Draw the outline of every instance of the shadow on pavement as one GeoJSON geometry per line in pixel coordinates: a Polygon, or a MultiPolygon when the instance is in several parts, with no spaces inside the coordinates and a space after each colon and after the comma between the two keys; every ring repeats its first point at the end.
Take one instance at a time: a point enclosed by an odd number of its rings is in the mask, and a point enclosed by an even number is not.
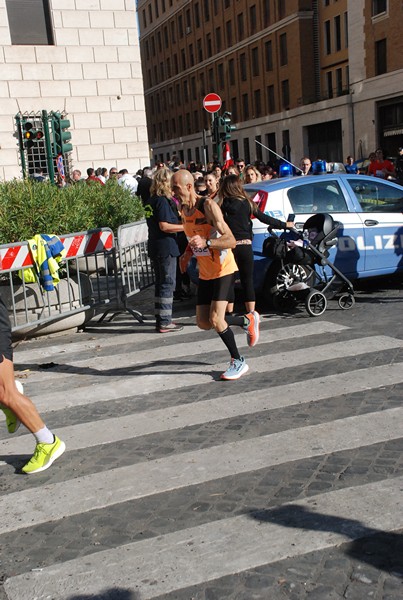
{"type": "Polygon", "coordinates": [[[253,510],[249,512],[249,516],[256,521],[273,523],[286,527],[316,531],[324,531],[335,532],[353,540],[345,544],[342,549],[347,556],[371,565],[378,569],[391,573],[395,576],[403,579],[403,535],[399,533],[387,532],[368,527],[359,521],[352,519],[319,513],[314,513],[301,506],[289,504],[285,506],[273,509],[253,510]]]}

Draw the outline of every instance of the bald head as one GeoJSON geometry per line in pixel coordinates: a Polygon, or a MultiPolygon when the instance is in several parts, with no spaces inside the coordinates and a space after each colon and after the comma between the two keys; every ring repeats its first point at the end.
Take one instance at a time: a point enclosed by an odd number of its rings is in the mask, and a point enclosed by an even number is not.
{"type": "Polygon", "coordinates": [[[180,169],[173,174],[171,181],[172,190],[174,195],[179,201],[183,205],[193,206],[197,200],[197,196],[194,187],[194,179],[192,175],[188,170],[184,169],[180,169]]]}

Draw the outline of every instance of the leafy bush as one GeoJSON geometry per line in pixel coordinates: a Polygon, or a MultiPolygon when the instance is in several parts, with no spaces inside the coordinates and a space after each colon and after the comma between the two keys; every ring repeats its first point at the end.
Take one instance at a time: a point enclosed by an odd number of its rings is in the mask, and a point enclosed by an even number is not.
{"type": "Polygon", "coordinates": [[[39,183],[26,179],[0,183],[0,244],[27,240],[39,233],[62,235],[102,227],[110,227],[115,233],[119,225],[140,220],[146,215],[140,198],[132,196],[129,190],[119,186],[115,180],[108,181],[104,187],[96,183],[89,185],[81,182],[61,189],[47,182],[39,183]]]}

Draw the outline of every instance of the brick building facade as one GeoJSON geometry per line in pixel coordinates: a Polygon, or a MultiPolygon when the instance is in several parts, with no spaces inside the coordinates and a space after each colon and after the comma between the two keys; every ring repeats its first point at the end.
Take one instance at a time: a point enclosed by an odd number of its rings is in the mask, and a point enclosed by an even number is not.
{"type": "Polygon", "coordinates": [[[388,154],[396,154],[397,147],[403,143],[403,118],[400,110],[403,94],[403,41],[399,33],[399,24],[403,16],[403,4],[397,0],[138,0],[141,57],[143,66],[146,109],[151,152],[155,160],[168,160],[175,152],[186,162],[203,160],[203,129],[211,159],[212,152],[210,134],[211,116],[202,108],[204,94],[216,91],[223,99],[223,110],[230,111],[237,126],[231,140],[233,156],[241,156],[247,161],[258,159],[268,160],[274,156],[254,142],[259,141],[279,153],[289,152],[293,162],[305,154],[334,161],[344,159],[346,155],[365,156],[382,142],[388,154]]]}

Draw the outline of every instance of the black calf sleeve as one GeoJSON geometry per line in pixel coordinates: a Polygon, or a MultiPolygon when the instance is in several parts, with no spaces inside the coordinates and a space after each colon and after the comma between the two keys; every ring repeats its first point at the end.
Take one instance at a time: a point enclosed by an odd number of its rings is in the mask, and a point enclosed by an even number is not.
{"type": "Polygon", "coordinates": [[[223,331],[217,333],[221,338],[229,351],[232,358],[236,359],[240,359],[240,355],[235,341],[235,337],[230,327],[226,327],[228,328],[223,331]]]}

